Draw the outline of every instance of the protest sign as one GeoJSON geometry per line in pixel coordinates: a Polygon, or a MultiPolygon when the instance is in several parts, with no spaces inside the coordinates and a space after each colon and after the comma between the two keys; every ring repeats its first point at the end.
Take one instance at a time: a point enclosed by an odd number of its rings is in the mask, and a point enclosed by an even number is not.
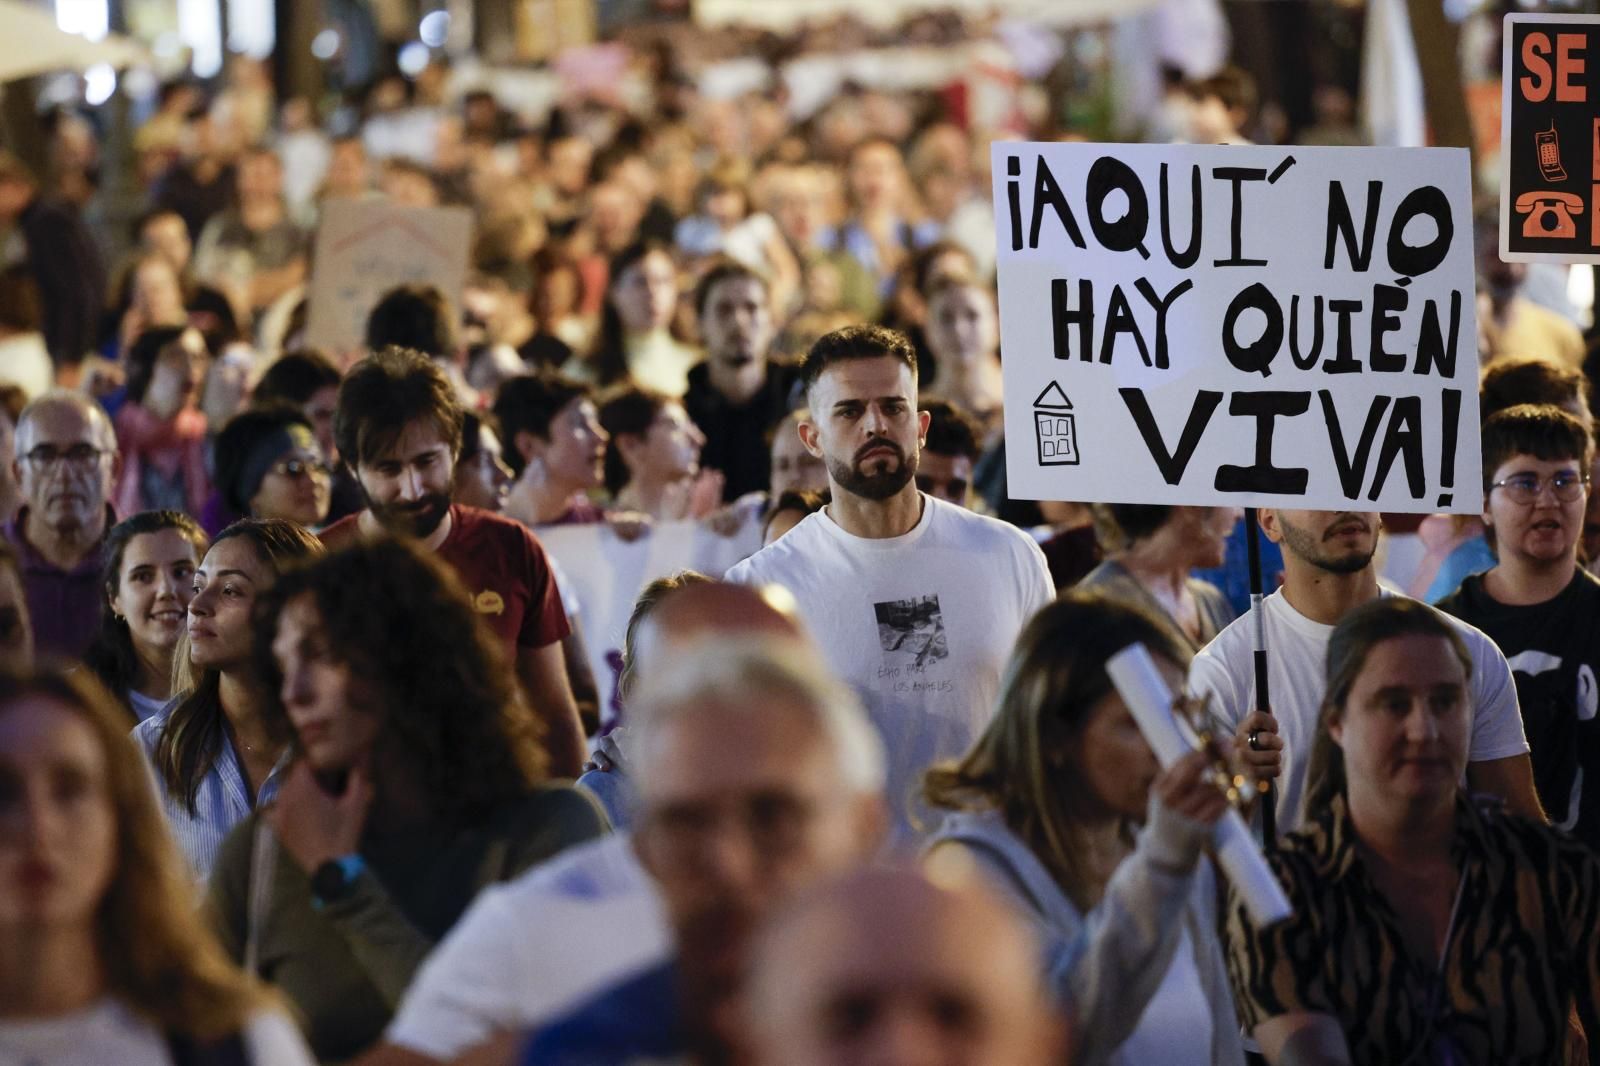
{"type": "Polygon", "coordinates": [[[1015,498],[1141,503],[1477,513],[1481,502],[1473,252],[1468,153],[1458,149],[1410,149],[996,143],[993,147],[1009,492],[1015,498]]]}
{"type": "Polygon", "coordinates": [[[471,212],[466,208],[418,208],[397,206],[379,201],[333,200],[325,204],[316,236],[306,338],[308,345],[343,354],[363,344],[368,315],[385,293],[400,285],[427,284],[438,286],[457,308],[467,273],[473,228],[471,212]]]}
{"type": "Polygon", "coordinates": [[[762,523],[751,513],[732,537],[720,536],[696,521],[657,522],[647,533],[631,541],[622,540],[604,523],[538,528],[537,535],[556,566],[564,602],[578,613],[589,661],[599,693],[603,728],[613,725],[620,710],[616,690],[626,626],[638,595],[650,582],[688,568],[718,579],[733,565],[761,548],[762,523]]]}
{"type": "Polygon", "coordinates": [[[1503,42],[1500,238],[1500,255],[1504,261],[1600,262],[1600,90],[1600,17],[1579,15],[1508,15],[1505,20],[1503,42]]]}

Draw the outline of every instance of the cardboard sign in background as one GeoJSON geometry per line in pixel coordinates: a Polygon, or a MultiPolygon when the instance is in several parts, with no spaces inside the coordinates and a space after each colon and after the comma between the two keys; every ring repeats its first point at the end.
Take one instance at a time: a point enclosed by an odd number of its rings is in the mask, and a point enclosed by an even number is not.
{"type": "Polygon", "coordinates": [[[1410,149],[997,143],[993,147],[1009,492],[1018,499],[1476,513],[1482,503],[1469,156],[1461,149],[1410,149]]]}
{"type": "Polygon", "coordinates": [[[1501,165],[1500,254],[1504,261],[1600,262],[1600,90],[1600,17],[1565,15],[1507,15],[1504,34],[1501,165]]]}
{"type": "Polygon", "coordinates": [[[334,200],[325,204],[316,236],[307,323],[307,344],[335,353],[345,353],[364,343],[367,316],[384,294],[397,286],[412,284],[436,284],[458,309],[469,265],[473,229],[472,212],[465,207],[419,208],[398,206],[378,201],[334,200]]]}

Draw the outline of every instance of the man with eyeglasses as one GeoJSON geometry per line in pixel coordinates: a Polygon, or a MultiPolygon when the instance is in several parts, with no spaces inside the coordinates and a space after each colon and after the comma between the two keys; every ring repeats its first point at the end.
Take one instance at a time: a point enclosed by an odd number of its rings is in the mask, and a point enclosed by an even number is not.
{"type": "Polygon", "coordinates": [[[97,632],[101,614],[100,555],[105,532],[117,521],[108,500],[120,465],[116,442],[109,419],[98,405],[82,394],[57,390],[38,397],[24,409],[17,424],[14,470],[25,502],[4,530],[20,559],[24,586],[39,656],[80,657],[97,632]]]}
{"type": "MultiPolygon", "coordinates": [[[[1263,534],[1283,549],[1283,586],[1264,599],[1270,709],[1257,708],[1254,663],[1255,620],[1249,613],[1233,622],[1197,654],[1190,670],[1190,689],[1210,699],[1212,715],[1234,735],[1242,756],[1257,776],[1276,782],[1276,829],[1280,834],[1292,831],[1320,812],[1303,810],[1303,795],[1324,694],[1324,663],[1333,629],[1351,610],[1384,594],[1373,563],[1382,522],[1377,512],[1295,510],[1264,508],[1257,513],[1263,534]]],[[[1468,683],[1472,715],[1467,779],[1470,789],[1503,797],[1514,812],[1542,819],[1513,682],[1505,658],[1486,634],[1470,625],[1458,622],[1459,633],[1474,661],[1468,683]]]]}
{"type": "Polygon", "coordinates": [[[1467,579],[1439,608],[1485,631],[1508,657],[1515,682],[1539,797],[1554,822],[1592,845],[1600,845],[1600,684],[1600,581],[1578,565],[1577,552],[1585,517],[1594,444],[1583,422],[1557,406],[1524,404],[1502,410],[1486,420],[1482,432],[1485,499],[1483,518],[1497,560],[1493,569],[1467,579]]]}
{"type": "Polygon", "coordinates": [[[745,983],[754,936],[778,906],[869,859],[880,843],[889,819],[883,797],[885,767],[882,743],[852,692],[817,665],[815,656],[791,640],[715,639],[701,642],[660,663],[638,695],[634,764],[639,793],[634,849],[656,887],[675,937],[674,962],[643,970],[534,1034],[519,1061],[532,1066],[749,1061],[745,983]]]}

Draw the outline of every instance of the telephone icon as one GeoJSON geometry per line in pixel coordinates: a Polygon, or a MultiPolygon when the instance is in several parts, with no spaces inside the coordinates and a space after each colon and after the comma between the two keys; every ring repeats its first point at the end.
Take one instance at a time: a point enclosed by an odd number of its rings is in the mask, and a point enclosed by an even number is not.
{"type": "Polygon", "coordinates": [[[1522,226],[1522,237],[1534,239],[1569,239],[1577,237],[1573,216],[1583,210],[1584,203],[1581,197],[1571,193],[1531,191],[1520,195],[1515,202],[1515,212],[1529,215],[1522,226]]]}
{"type": "Polygon", "coordinates": [[[1561,163],[1558,136],[1552,119],[1551,129],[1544,131],[1535,131],[1535,137],[1538,162],[1541,174],[1547,182],[1563,182],[1567,180],[1567,175],[1561,163]]]}

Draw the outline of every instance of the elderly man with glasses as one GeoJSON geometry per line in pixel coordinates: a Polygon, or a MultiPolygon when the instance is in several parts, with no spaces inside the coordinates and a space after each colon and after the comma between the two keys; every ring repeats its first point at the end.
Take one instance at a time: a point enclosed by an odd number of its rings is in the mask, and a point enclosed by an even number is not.
{"type": "Polygon", "coordinates": [[[25,408],[17,424],[14,471],[25,502],[3,531],[19,556],[25,592],[40,656],[79,657],[95,635],[101,611],[100,556],[104,535],[116,520],[109,501],[120,461],[110,420],[96,403],[82,394],[55,390],[39,397],[25,408]]]}

